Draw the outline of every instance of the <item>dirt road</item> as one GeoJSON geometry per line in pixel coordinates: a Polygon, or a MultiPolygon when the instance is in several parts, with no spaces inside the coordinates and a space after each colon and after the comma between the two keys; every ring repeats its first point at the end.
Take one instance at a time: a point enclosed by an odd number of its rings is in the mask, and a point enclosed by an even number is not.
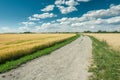
{"type": "Polygon", "coordinates": [[[87,80],[90,73],[88,73],[88,67],[90,64],[90,60],[92,56],[92,42],[89,37],[85,36],[83,38],[83,36],[81,37],[69,44],[53,52],[49,55],[44,56],[33,60],[27,63],[22,65],[16,69],[14,69],[8,72],[1,74],[0,75],[0,80],[87,80]]]}

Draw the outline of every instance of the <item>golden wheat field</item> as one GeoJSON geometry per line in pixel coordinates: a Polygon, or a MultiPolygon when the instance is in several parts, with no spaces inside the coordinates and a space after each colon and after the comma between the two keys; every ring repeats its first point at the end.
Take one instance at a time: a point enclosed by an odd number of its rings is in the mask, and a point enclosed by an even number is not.
{"type": "Polygon", "coordinates": [[[120,50],[120,34],[118,33],[100,33],[102,34],[96,33],[92,33],[90,34],[86,34],[89,35],[93,36],[100,40],[105,41],[111,46],[115,49],[118,50],[120,50]]]}
{"type": "Polygon", "coordinates": [[[46,48],[44,47],[49,47],[51,45],[64,40],[69,38],[75,36],[75,34],[0,34],[0,62],[4,61],[10,58],[17,57],[27,54],[29,54],[39,49],[46,48]]]}

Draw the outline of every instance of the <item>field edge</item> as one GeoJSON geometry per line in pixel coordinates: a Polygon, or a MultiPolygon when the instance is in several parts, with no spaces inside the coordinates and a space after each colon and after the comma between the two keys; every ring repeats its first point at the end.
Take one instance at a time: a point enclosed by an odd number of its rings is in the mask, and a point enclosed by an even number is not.
{"type": "Polygon", "coordinates": [[[0,73],[3,73],[12,69],[16,68],[22,64],[23,64],[29,61],[42,56],[45,55],[52,53],[51,52],[64,46],[75,40],[79,37],[81,36],[78,34],[75,35],[77,36],[74,36],[63,41],[57,43],[49,47],[42,50],[40,50],[32,54],[24,56],[20,58],[15,60],[7,61],[6,63],[0,64],[0,73]]]}
{"type": "Polygon", "coordinates": [[[93,45],[92,55],[93,53],[93,59],[92,63],[93,63],[89,69],[89,72],[92,72],[93,74],[90,78],[90,80],[116,80],[120,79],[120,67],[119,69],[120,63],[119,61],[120,57],[120,51],[116,51],[116,50],[110,48],[110,47],[106,42],[102,41],[99,40],[92,36],[89,37],[91,38],[93,42],[92,47],[93,45]]]}

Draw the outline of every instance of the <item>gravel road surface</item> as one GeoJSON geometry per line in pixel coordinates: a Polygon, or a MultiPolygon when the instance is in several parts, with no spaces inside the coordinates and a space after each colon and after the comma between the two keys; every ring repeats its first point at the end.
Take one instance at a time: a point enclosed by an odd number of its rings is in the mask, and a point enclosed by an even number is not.
{"type": "Polygon", "coordinates": [[[39,58],[33,60],[25,64],[24,64],[17,68],[5,73],[1,74],[0,75],[0,80],[88,80],[88,76],[91,74],[88,71],[88,66],[89,66],[91,62],[92,52],[92,42],[89,37],[85,36],[81,36],[81,37],[69,44],[53,52],[49,55],[43,56],[39,58]]]}

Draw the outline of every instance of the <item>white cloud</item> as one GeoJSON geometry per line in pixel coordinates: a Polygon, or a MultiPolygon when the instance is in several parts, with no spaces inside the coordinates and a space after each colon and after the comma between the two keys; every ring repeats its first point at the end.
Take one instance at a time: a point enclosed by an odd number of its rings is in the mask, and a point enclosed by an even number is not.
{"type": "Polygon", "coordinates": [[[56,5],[60,5],[65,4],[69,6],[75,6],[79,4],[79,2],[87,2],[91,0],[56,0],[55,3],[56,5]]]}
{"type": "Polygon", "coordinates": [[[38,20],[48,18],[56,17],[58,15],[56,15],[52,13],[44,13],[42,14],[35,14],[31,17],[29,17],[29,20],[38,20]]]}
{"type": "Polygon", "coordinates": [[[19,27],[19,31],[22,32],[32,31],[31,30],[28,26],[22,26],[24,27],[19,27]]]}
{"type": "MultiPolygon", "coordinates": [[[[42,9],[40,10],[46,13],[38,14],[33,14],[32,16],[28,17],[28,20],[30,21],[24,22],[21,23],[25,25],[24,27],[20,27],[19,29],[25,31],[23,30],[27,30],[31,29],[27,27],[29,26],[32,26],[36,24],[36,23],[32,21],[40,21],[38,20],[49,18],[50,18],[58,16],[52,13],[48,13],[48,11],[51,11],[56,7],[59,9],[62,14],[67,14],[74,11],[78,11],[77,10],[76,6],[79,5],[79,2],[87,2],[90,0],[56,0],[54,4],[53,5],[49,5],[42,9]]],[[[60,25],[65,26],[69,26],[70,22],[71,19],[71,23],[73,20],[73,22],[78,21],[75,19],[78,19],[82,21],[82,19],[84,19],[85,21],[86,18],[63,18],[59,21],[58,19],[58,24],[56,24],[56,21],[51,21],[51,23],[45,23],[44,25],[44,22],[41,26],[40,29],[44,29],[47,28],[48,28],[49,24],[51,26],[52,24],[52,27],[48,29],[56,28],[57,30],[58,26],[57,28],[55,27],[60,25]],[[70,21],[65,21],[68,19],[70,21]]],[[[39,29],[39,26],[38,28],[37,26],[36,29],[39,29]]],[[[68,28],[63,28],[64,30],[68,28]]],[[[38,23],[39,25],[39,22],[38,23]]]]}
{"type": "Polygon", "coordinates": [[[72,28],[68,28],[71,27],[67,25],[69,24],[65,24],[53,23],[43,23],[40,27],[39,25],[39,29],[37,26],[38,31],[43,32],[51,32],[62,31],[60,32],[65,31],[70,31],[68,30],[72,28]]]}
{"type": "Polygon", "coordinates": [[[58,7],[58,8],[62,14],[66,14],[70,13],[74,11],[78,11],[77,10],[76,6],[80,4],[79,2],[88,2],[90,0],[56,0],[55,3],[56,7],[58,7]]]}
{"type": "Polygon", "coordinates": [[[55,21],[59,22],[63,22],[67,20],[69,18],[66,17],[61,18],[63,19],[58,19],[55,21]]]}
{"type": "Polygon", "coordinates": [[[55,3],[57,5],[65,4],[65,0],[56,0],[55,3]]]}
{"type": "Polygon", "coordinates": [[[83,15],[85,17],[92,18],[90,17],[95,18],[106,18],[120,15],[120,5],[115,6],[114,4],[113,6],[112,6],[108,9],[104,9],[92,11],[90,11],[83,15]]]}
{"type": "Polygon", "coordinates": [[[58,8],[62,14],[67,14],[74,11],[77,11],[77,8],[75,6],[79,4],[77,1],[73,0],[66,0],[68,1],[64,0],[56,0],[55,2],[57,8],[58,6],[58,8]],[[63,6],[63,4],[67,6],[68,7],[63,6]]]}
{"type": "Polygon", "coordinates": [[[33,17],[29,17],[27,18],[31,21],[38,21],[39,19],[33,17]]]}
{"type": "Polygon", "coordinates": [[[44,23],[41,25],[41,29],[45,29],[47,27],[51,25],[51,23],[44,23]]]}
{"type": "Polygon", "coordinates": [[[116,16],[118,17],[113,17],[106,20],[107,23],[110,24],[120,24],[120,16],[116,16]]]}
{"type": "Polygon", "coordinates": [[[73,18],[64,17],[60,19],[58,19],[54,21],[47,23],[42,24],[40,28],[39,26],[39,31],[53,32],[58,31],[79,31],[92,30],[90,31],[104,30],[111,31],[116,30],[120,31],[120,17],[118,13],[120,12],[118,7],[120,6],[120,5],[118,5],[114,6],[116,5],[112,6],[108,9],[104,9],[103,11],[103,9],[94,11],[90,11],[83,15],[84,16],[78,17],[71,17],[73,18]],[[109,15],[105,15],[109,12],[114,12],[109,15]],[[103,13],[101,12],[102,10],[103,12],[103,13]],[[118,14],[115,14],[116,13],[118,14]]]}
{"type": "MultiPolygon", "coordinates": [[[[101,29],[102,30],[106,30],[110,31],[112,30],[116,30],[120,29],[120,5],[111,5],[109,9],[105,9],[95,10],[89,11],[82,16],[80,17],[71,17],[73,18],[64,17],[60,19],[55,20],[47,23],[41,23],[41,26],[36,26],[34,30],[40,32],[38,31],[43,32],[54,32],[59,31],[63,32],[72,31],[70,32],[75,31],[82,31],[87,30],[96,31],[101,29]]],[[[77,11],[76,7],[74,6],[79,5],[77,1],[73,0],[58,0],[55,2],[56,6],[57,7],[58,7],[62,14],[67,14],[74,11],[77,11]],[[67,7],[63,6],[66,5],[67,5],[67,7]]],[[[56,15],[52,13],[45,13],[41,14],[34,14],[33,16],[29,17],[29,20],[38,20],[48,18],[56,17],[56,15]]],[[[86,2],[90,0],[88,0],[77,0],[80,2],[86,2]]],[[[32,25],[32,22],[31,24],[29,23],[24,22],[23,24],[28,25],[28,24],[32,25]]],[[[23,27],[22,29],[30,30],[28,28],[28,27],[23,27]]]]}
{"type": "Polygon", "coordinates": [[[45,18],[52,18],[52,17],[56,17],[57,15],[53,14],[53,13],[48,13],[48,11],[52,11],[54,9],[54,7],[57,7],[60,11],[62,14],[67,14],[74,11],[77,11],[77,8],[75,6],[80,4],[78,2],[86,2],[90,0],[79,0],[79,1],[76,1],[76,0],[56,0],[55,3],[54,3],[55,5],[49,5],[45,7],[44,9],[41,9],[41,11],[46,12],[46,13],[43,13],[43,14],[35,14],[33,16],[28,17],[28,18],[30,21],[37,21],[41,19],[45,19],[45,18]],[[66,5],[67,7],[64,6],[62,5],[66,5]],[[55,5],[56,5],[56,6],[55,5]]]}
{"type": "Polygon", "coordinates": [[[76,1],[83,2],[87,2],[91,0],[78,0],[76,1]]]}
{"type": "Polygon", "coordinates": [[[65,2],[66,5],[71,6],[75,6],[79,4],[77,1],[73,0],[69,0],[65,2]]]}
{"type": "Polygon", "coordinates": [[[36,24],[33,22],[22,22],[23,25],[28,26],[32,26],[36,24]]]}
{"type": "Polygon", "coordinates": [[[62,6],[57,6],[61,12],[63,14],[67,14],[74,11],[78,11],[76,10],[78,9],[73,6],[66,7],[62,6]]]}
{"type": "Polygon", "coordinates": [[[42,11],[52,11],[53,10],[55,6],[53,5],[49,5],[47,6],[43,9],[40,10],[42,11]]]}
{"type": "Polygon", "coordinates": [[[52,13],[44,13],[42,14],[34,14],[33,17],[35,18],[42,19],[49,18],[57,16],[56,15],[52,13]]]}

